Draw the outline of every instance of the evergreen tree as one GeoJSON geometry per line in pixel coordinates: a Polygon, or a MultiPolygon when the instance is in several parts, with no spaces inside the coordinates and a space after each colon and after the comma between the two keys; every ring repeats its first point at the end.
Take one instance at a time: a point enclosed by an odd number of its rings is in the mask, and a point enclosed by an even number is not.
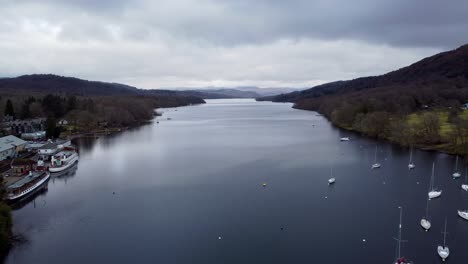
{"type": "Polygon", "coordinates": [[[26,102],[22,105],[21,114],[21,119],[24,119],[31,118],[30,105],[30,104],[26,102]]]}
{"type": "Polygon", "coordinates": [[[67,112],[71,111],[77,108],[77,100],[75,96],[71,96],[67,98],[67,112]]]}
{"type": "Polygon", "coordinates": [[[10,99],[8,99],[6,103],[5,114],[5,116],[14,116],[14,112],[13,105],[10,99]]]}
{"type": "Polygon", "coordinates": [[[54,138],[56,133],[56,122],[55,118],[51,117],[48,117],[46,121],[46,137],[49,138],[54,138]]]}

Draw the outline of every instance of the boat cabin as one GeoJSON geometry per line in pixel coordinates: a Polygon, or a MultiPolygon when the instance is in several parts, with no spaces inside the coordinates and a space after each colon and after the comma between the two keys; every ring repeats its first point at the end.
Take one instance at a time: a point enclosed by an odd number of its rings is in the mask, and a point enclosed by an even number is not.
{"type": "Polygon", "coordinates": [[[34,186],[40,182],[40,181],[48,176],[48,172],[38,171],[33,171],[35,172],[30,171],[29,174],[20,180],[12,184],[7,187],[7,197],[11,200],[28,192],[32,189],[36,188],[34,186]]]}
{"type": "Polygon", "coordinates": [[[15,159],[12,163],[11,165],[13,173],[13,176],[19,176],[26,175],[31,171],[32,171],[36,170],[37,166],[37,162],[29,159],[15,159]]]}

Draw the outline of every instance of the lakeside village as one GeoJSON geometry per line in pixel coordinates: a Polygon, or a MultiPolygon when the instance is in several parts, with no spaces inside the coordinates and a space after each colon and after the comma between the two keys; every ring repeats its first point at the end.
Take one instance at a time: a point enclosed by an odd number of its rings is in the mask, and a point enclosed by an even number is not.
{"type": "MultiPolygon", "coordinates": [[[[77,148],[71,144],[70,140],[59,139],[55,140],[46,140],[45,126],[46,122],[46,118],[38,118],[29,120],[4,120],[1,127],[1,131],[3,135],[0,139],[0,173],[6,192],[6,201],[12,204],[29,197],[47,187],[47,183],[51,174],[60,174],[68,170],[76,165],[79,158],[77,148]]],[[[63,126],[67,125],[67,120],[60,120],[56,126],[63,126]]]]}

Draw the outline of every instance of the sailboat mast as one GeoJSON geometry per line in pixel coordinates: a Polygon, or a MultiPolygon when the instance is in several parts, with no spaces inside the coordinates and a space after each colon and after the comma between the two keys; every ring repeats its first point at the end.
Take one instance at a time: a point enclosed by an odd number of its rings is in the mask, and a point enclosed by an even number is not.
{"type": "Polygon", "coordinates": [[[445,218],[445,222],[444,233],[444,244],[443,244],[445,248],[446,244],[446,237],[447,231],[446,233],[447,222],[447,218],[445,218]]]}
{"type": "Polygon", "coordinates": [[[430,183],[430,190],[431,192],[434,188],[434,172],[435,162],[433,162],[432,171],[432,173],[430,183]]]}
{"type": "Polygon", "coordinates": [[[458,166],[458,154],[456,157],[455,172],[457,170],[458,166]]]}
{"type": "Polygon", "coordinates": [[[468,180],[467,182],[468,176],[468,169],[465,165],[465,184],[468,184],[468,180]]]}
{"type": "Polygon", "coordinates": [[[411,146],[410,153],[410,158],[409,162],[411,165],[412,161],[412,153],[413,149],[411,146]]]}
{"type": "Polygon", "coordinates": [[[426,215],[425,219],[428,220],[429,216],[428,217],[429,205],[429,199],[427,199],[426,203],[427,201],[426,206],[426,215]]]}
{"type": "Polygon", "coordinates": [[[400,221],[399,226],[398,243],[398,258],[402,257],[401,256],[401,244],[402,228],[402,207],[400,207],[400,221]]]}
{"type": "Polygon", "coordinates": [[[377,145],[375,149],[375,154],[374,163],[377,163],[377,145]]]}

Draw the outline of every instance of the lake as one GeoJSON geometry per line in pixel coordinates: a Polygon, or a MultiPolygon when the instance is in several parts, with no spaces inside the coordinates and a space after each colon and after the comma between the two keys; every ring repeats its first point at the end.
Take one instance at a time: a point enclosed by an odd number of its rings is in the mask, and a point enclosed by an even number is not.
{"type": "Polygon", "coordinates": [[[22,234],[28,241],[11,250],[5,263],[201,263],[390,263],[394,260],[399,219],[399,206],[403,206],[403,238],[409,241],[402,246],[402,254],[416,263],[441,263],[435,248],[443,241],[442,231],[446,216],[448,221],[448,245],[452,251],[447,263],[468,263],[468,222],[457,216],[457,209],[468,209],[468,193],[459,188],[464,179],[452,180],[456,158],[448,155],[415,150],[412,157],[417,169],[408,171],[409,149],[370,139],[335,128],[323,117],[314,112],[292,109],[290,104],[259,102],[249,99],[208,100],[207,104],[165,110],[159,121],[117,135],[91,140],[79,140],[80,160],[76,169],[64,175],[52,177],[45,192],[13,212],[15,233],[22,234]],[[430,201],[431,231],[425,232],[418,223],[425,212],[432,162],[435,162],[436,185],[444,191],[441,198],[430,201]],[[381,169],[371,170],[376,147],[381,169]],[[328,186],[331,168],[336,179],[335,185],[328,186]],[[351,137],[350,142],[340,142],[339,137],[351,137]]]}

